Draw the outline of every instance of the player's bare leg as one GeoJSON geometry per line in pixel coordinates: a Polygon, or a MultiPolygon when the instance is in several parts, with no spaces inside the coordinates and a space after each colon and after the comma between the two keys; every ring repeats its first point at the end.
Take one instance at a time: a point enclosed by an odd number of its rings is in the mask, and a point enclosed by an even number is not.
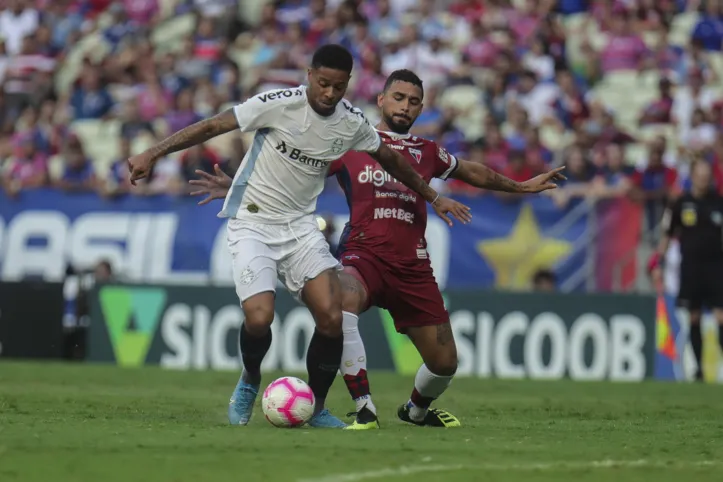
{"type": "Polygon", "coordinates": [[[315,413],[308,425],[318,427],[343,428],[346,424],[329,413],[324,405],[326,397],[340,367],[343,347],[342,322],[342,300],[341,285],[336,270],[326,270],[314,279],[307,281],[302,292],[302,299],[310,311],[316,323],[316,328],[309,345],[307,356],[308,383],[315,396],[315,413]]]}
{"type": "Polygon", "coordinates": [[[355,422],[347,428],[353,430],[365,430],[379,428],[376,412],[371,396],[367,372],[367,359],[364,344],[358,328],[358,315],[366,310],[368,306],[368,296],[366,287],[361,280],[361,276],[355,268],[347,266],[339,275],[343,294],[342,305],[343,321],[342,325],[344,338],[341,371],[345,383],[350,394],[356,405],[356,411],[349,414],[355,416],[355,422]]]}
{"type": "Polygon", "coordinates": [[[245,425],[249,422],[255,400],[258,394],[261,378],[260,366],[271,345],[272,337],[270,327],[274,317],[274,293],[268,291],[251,296],[242,303],[245,319],[240,331],[239,342],[244,369],[230,401],[228,412],[229,422],[235,425],[245,425]]]}
{"type": "Polygon", "coordinates": [[[415,385],[409,401],[399,408],[398,415],[404,421],[420,425],[443,427],[457,427],[461,425],[458,419],[448,412],[440,409],[430,409],[431,403],[442,395],[452,381],[458,365],[456,346],[451,326],[448,322],[440,325],[413,327],[407,328],[407,334],[416,347],[424,362],[418,371],[415,380],[415,385]]]}

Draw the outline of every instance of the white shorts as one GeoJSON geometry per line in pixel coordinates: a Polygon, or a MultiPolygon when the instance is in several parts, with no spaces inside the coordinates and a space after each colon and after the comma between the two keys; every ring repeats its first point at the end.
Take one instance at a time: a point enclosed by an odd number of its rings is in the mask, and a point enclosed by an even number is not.
{"type": "Polygon", "coordinates": [[[233,264],[233,276],[237,294],[242,302],[254,295],[268,291],[275,292],[279,275],[293,296],[299,299],[305,283],[328,269],[341,269],[341,265],[331,253],[327,242],[319,228],[314,216],[310,215],[287,224],[268,224],[254,223],[231,218],[227,225],[227,238],[233,264]]]}

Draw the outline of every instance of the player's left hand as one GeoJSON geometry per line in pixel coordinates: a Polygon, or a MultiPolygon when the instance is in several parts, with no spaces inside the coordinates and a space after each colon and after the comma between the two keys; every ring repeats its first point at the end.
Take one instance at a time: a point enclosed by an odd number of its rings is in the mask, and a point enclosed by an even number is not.
{"type": "Polygon", "coordinates": [[[440,196],[432,205],[437,215],[446,222],[450,226],[454,225],[447,215],[449,213],[464,224],[466,224],[471,221],[470,207],[467,206],[452,199],[442,196],[440,196]]]}
{"type": "Polygon", "coordinates": [[[207,197],[199,202],[200,206],[208,203],[215,199],[223,199],[225,198],[232,183],[232,179],[225,173],[221,169],[217,163],[214,167],[215,175],[213,175],[201,170],[195,170],[196,174],[202,179],[190,180],[188,183],[201,189],[189,193],[194,196],[201,195],[206,195],[207,197]]]}
{"type": "Polygon", "coordinates": [[[568,179],[561,173],[565,168],[565,166],[561,166],[545,173],[541,174],[522,183],[524,193],[537,193],[552,189],[555,189],[559,186],[554,182],[568,179]]]}

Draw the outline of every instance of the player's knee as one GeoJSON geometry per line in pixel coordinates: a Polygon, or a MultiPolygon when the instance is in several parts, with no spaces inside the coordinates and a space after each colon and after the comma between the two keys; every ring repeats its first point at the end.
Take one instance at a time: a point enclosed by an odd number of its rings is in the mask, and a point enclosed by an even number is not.
{"type": "Polygon", "coordinates": [[[329,308],[331,309],[322,310],[316,314],[315,319],[317,331],[326,336],[335,337],[342,335],[342,311],[338,309],[329,308]]]}
{"type": "Polygon", "coordinates": [[[456,347],[453,343],[448,345],[443,349],[437,350],[433,360],[425,361],[428,368],[435,374],[442,376],[451,376],[455,374],[458,366],[458,360],[456,347]]]}
{"type": "Polygon", "coordinates": [[[273,304],[268,305],[266,304],[254,303],[252,304],[244,304],[243,309],[245,317],[245,322],[246,329],[250,334],[258,336],[264,335],[271,325],[274,318],[274,311],[273,304]]]}
{"type": "Polygon", "coordinates": [[[361,311],[360,306],[359,298],[352,293],[345,291],[344,290],[342,298],[342,310],[348,312],[352,313],[357,314],[361,311]]]}

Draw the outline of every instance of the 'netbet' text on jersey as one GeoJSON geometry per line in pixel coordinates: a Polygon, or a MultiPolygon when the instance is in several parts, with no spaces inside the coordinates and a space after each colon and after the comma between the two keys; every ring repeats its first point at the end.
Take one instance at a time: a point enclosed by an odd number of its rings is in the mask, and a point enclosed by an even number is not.
{"type": "Polygon", "coordinates": [[[325,117],[315,112],[308,103],[305,85],[297,88],[272,91],[259,94],[233,108],[241,131],[246,132],[256,131],[254,140],[235,176],[219,216],[251,220],[255,222],[275,224],[286,223],[313,213],[331,162],[338,159],[350,150],[373,152],[378,149],[380,142],[379,135],[359,111],[343,100],[338,104],[334,113],[325,117]]]}
{"type": "MultiPolygon", "coordinates": [[[[423,198],[387,173],[370,155],[359,152],[350,152],[332,164],[330,174],[335,174],[346,196],[350,211],[350,219],[342,235],[340,249],[352,251],[358,247],[369,250],[392,265],[399,264],[407,268],[417,267],[424,270],[431,269],[428,260],[420,264],[420,260],[427,260],[425,233],[427,220],[427,203],[423,198]]],[[[382,139],[389,147],[403,154],[412,166],[428,183],[433,178],[447,179],[457,167],[458,160],[443,148],[432,141],[409,135],[379,132],[382,139]]]]}

